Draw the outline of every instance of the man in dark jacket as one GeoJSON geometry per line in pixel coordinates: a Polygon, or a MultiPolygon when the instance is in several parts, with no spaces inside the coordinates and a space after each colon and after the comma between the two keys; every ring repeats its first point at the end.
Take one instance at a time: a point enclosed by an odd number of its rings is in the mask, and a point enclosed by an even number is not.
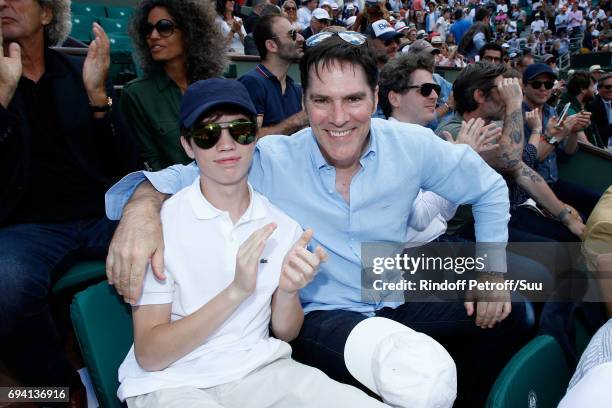
{"type": "Polygon", "coordinates": [[[112,109],[111,88],[106,82],[110,62],[108,38],[99,25],[92,26],[95,39],[91,43],[85,60],[65,56],[49,48],[65,39],[70,27],[70,0],[32,0],[14,1],[0,0],[0,173],[3,177],[0,186],[0,314],[0,339],[4,360],[24,386],[69,386],[73,390],[80,387],[80,378],[68,361],[50,313],[47,299],[51,283],[61,264],[66,269],[83,252],[104,257],[115,225],[104,216],[104,191],[121,175],[133,169],[137,162],[136,152],[118,116],[118,110],[112,109]]]}
{"type": "Polygon", "coordinates": [[[610,137],[612,137],[612,74],[608,73],[599,78],[598,83],[598,95],[596,95],[593,101],[588,105],[588,109],[592,114],[591,120],[596,128],[604,147],[609,146],[610,141],[610,137]]]}

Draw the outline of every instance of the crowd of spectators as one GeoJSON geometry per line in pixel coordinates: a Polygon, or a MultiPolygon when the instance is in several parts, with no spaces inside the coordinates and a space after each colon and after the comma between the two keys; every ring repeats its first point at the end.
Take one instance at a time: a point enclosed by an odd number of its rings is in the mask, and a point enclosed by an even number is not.
{"type": "MultiPolygon", "coordinates": [[[[333,155],[345,156],[344,136],[354,130],[328,130],[325,122],[338,123],[347,115],[359,124],[365,141],[371,128],[409,144],[399,130],[408,129],[438,154],[448,147],[454,160],[473,163],[474,177],[485,177],[496,189],[495,207],[509,220],[509,240],[530,242],[581,241],[587,219],[601,194],[558,179],[557,156],[569,157],[577,151],[579,141],[602,149],[612,145],[612,75],[597,65],[562,80],[556,61],[578,43],[577,53],[608,50],[612,39],[612,2],[536,2],[517,0],[491,2],[374,0],[337,2],[252,0],[249,4],[231,0],[217,0],[209,4],[196,0],[141,0],[132,19],[130,32],[144,75],[124,86],[120,103],[113,106],[114,88],[107,82],[110,45],[102,26],[94,25],[94,37],[84,63],[48,48],[68,34],[65,26],[54,32],[48,29],[70,14],[65,2],[39,2],[28,6],[53,15],[53,19],[20,20],[19,8],[0,0],[3,33],[0,73],[0,155],[8,181],[0,192],[3,202],[0,217],[0,283],[11,295],[2,299],[2,340],[12,347],[7,362],[27,385],[72,385],[80,382],[63,352],[47,299],[52,278],[58,267],[75,261],[74,251],[105,253],[117,224],[104,217],[103,192],[122,176],[135,169],[161,170],[171,165],[188,164],[194,158],[179,140],[186,130],[179,126],[184,94],[197,82],[219,76],[227,64],[228,52],[260,55],[260,64],[239,78],[238,90],[249,97],[250,141],[238,142],[233,121],[206,128],[190,119],[190,131],[201,133],[198,145],[215,145],[214,130],[227,129],[237,142],[246,146],[269,135],[303,135],[294,139],[306,143],[310,131],[324,144],[288,144],[293,158],[283,166],[314,165],[303,157],[306,151],[318,152],[316,171],[338,171],[335,188],[321,190],[316,176],[304,178],[288,202],[299,207],[310,203],[304,185],[325,197],[338,212],[331,221],[342,219],[346,203],[350,204],[352,174],[333,155]],[[462,69],[453,85],[434,70],[437,66],[462,69]],[[295,62],[301,62],[301,85],[288,72],[295,62]],[[304,62],[304,51],[311,48],[310,58],[320,62],[304,62]],[[320,44],[331,55],[329,59],[315,49],[320,44]],[[66,93],[72,102],[63,105],[57,100],[66,93]],[[314,82],[310,69],[323,72],[314,82]],[[459,147],[440,142],[431,131],[446,140],[459,147]],[[380,72],[380,94],[374,94],[380,72]],[[23,31],[14,21],[29,27],[23,31]],[[411,124],[404,128],[394,122],[411,124]]],[[[414,209],[404,205],[395,212],[404,217],[428,200],[444,207],[434,219],[410,232],[416,236],[429,225],[436,227],[426,240],[475,241],[483,231],[478,229],[479,201],[471,198],[472,187],[482,189],[480,199],[489,193],[483,184],[468,185],[472,175],[449,172],[446,179],[431,184],[439,194],[414,186],[414,209]],[[476,207],[473,218],[471,209],[446,200],[446,193],[476,207]]],[[[513,258],[509,262],[537,274],[532,259],[513,258]]],[[[397,169],[385,167],[384,181],[397,183],[397,169]]],[[[506,238],[501,215],[495,222],[496,239],[506,238]]],[[[152,191],[134,195],[133,202],[158,199],[152,191]]],[[[516,324],[526,330],[528,323],[517,306],[516,324]]],[[[375,205],[368,208],[373,222],[382,211],[375,205]]],[[[289,180],[273,186],[282,197],[289,180]]],[[[160,234],[144,234],[143,241],[158,239],[160,234]]],[[[271,179],[283,173],[276,162],[271,179]]],[[[366,167],[352,155],[355,169],[366,167]]],[[[426,163],[432,173],[440,170],[433,163],[426,163]]],[[[332,304],[335,293],[320,302],[332,304]]],[[[505,359],[498,359],[494,371],[502,367],[505,359]]],[[[396,162],[407,159],[399,149],[396,162]]],[[[134,204],[122,214],[136,213],[134,204]]],[[[281,139],[267,138],[271,147],[281,139]]],[[[153,264],[161,254],[149,254],[153,264]]],[[[287,172],[293,178],[302,168],[287,172]]],[[[328,361],[320,368],[334,370],[328,361]]],[[[158,224],[152,216],[144,223],[158,224]]],[[[469,364],[462,360],[461,374],[469,364]]],[[[185,165],[174,170],[188,172],[185,165]]],[[[120,237],[128,227],[118,228],[120,237]]],[[[114,194],[126,195],[127,188],[114,194]]]]}

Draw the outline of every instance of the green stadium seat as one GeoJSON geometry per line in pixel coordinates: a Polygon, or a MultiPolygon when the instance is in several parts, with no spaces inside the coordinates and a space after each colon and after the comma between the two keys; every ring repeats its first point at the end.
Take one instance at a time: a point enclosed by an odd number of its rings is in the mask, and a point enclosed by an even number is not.
{"type": "Polygon", "coordinates": [[[132,43],[130,38],[127,34],[119,33],[109,33],[108,36],[111,48],[111,52],[127,52],[132,53],[132,43]]]}
{"type": "Polygon", "coordinates": [[[120,19],[104,18],[100,18],[100,23],[103,28],[107,34],[112,33],[120,33],[127,34],[127,21],[120,19]]]}
{"type": "Polygon", "coordinates": [[[119,385],[117,372],[120,365],[133,343],[133,332],[130,306],[117,294],[114,287],[103,282],[88,288],[75,296],[71,306],[71,317],[75,333],[97,397],[101,407],[110,408],[119,408],[123,406],[116,396],[116,392],[119,385]]]}
{"type": "Polygon", "coordinates": [[[252,7],[246,6],[241,6],[240,13],[245,17],[247,17],[251,15],[252,13],[252,7]]]}
{"type": "Polygon", "coordinates": [[[87,283],[91,283],[99,281],[106,278],[105,261],[85,261],[76,264],[63,274],[59,280],[53,285],[52,292],[53,295],[81,286],[87,283]]]}
{"type": "Polygon", "coordinates": [[[106,6],[106,10],[108,18],[119,19],[124,21],[128,21],[132,14],[134,13],[135,9],[130,7],[120,7],[106,6]]]}
{"type": "Polygon", "coordinates": [[[555,408],[565,393],[571,374],[566,362],[564,354],[558,343],[552,336],[544,335],[535,338],[519,351],[506,366],[498,377],[489,395],[486,408],[513,408],[524,407],[555,408]]]}
{"type": "Polygon", "coordinates": [[[89,15],[94,16],[98,18],[103,18],[107,16],[105,6],[102,4],[93,4],[73,2],[71,4],[71,10],[73,14],[84,15],[89,15]]]}
{"type": "Polygon", "coordinates": [[[92,40],[92,27],[93,23],[98,21],[97,17],[90,15],[85,15],[73,14],[71,18],[72,22],[72,28],[70,34],[73,38],[83,42],[88,43],[92,40]]]}

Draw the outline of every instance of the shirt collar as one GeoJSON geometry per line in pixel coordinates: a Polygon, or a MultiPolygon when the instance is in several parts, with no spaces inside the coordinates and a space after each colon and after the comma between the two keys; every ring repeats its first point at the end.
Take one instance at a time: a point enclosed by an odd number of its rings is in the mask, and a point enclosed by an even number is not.
{"type": "MultiPolygon", "coordinates": [[[[189,201],[197,219],[204,220],[210,220],[228,213],[214,207],[205,197],[202,193],[200,187],[200,178],[199,175],[190,187],[189,196],[189,201]]],[[[250,197],[249,205],[237,224],[264,218],[266,215],[266,210],[261,198],[255,193],[250,183],[248,183],[248,186],[250,197]]]]}

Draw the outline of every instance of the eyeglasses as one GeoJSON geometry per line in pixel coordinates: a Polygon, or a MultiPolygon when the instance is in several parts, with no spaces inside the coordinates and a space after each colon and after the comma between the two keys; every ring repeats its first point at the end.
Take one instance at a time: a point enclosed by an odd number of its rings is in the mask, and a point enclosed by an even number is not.
{"type": "MultiPolygon", "coordinates": [[[[292,40],[293,41],[295,41],[297,37],[297,32],[294,28],[287,33],[292,40]]],[[[282,36],[274,36],[270,38],[279,38],[282,36]]]]}
{"type": "Polygon", "coordinates": [[[417,85],[412,85],[405,88],[408,89],[419,89],[422,96],[424,97],[428,97],[431,95],[432,91],[435,91],[437,95],[440,95],[441,90],[441,86],[437,84],[433,83],[423,83],[425,84],[417,85]]]}
{"type": "Polygon", "coordinates": [[[536,89],[540,89],[543,84],[545,88],[547,90],[548,90],[552,89],[554,86],[554,82],[552,81],[537,81],[537,80],[529,83],[532,88],[538,90],[536,89]]]}
{"type": "Polygon", "coordinates": [[[241,145],[248,145],[254,142],[256,138],[257,127],[256,123],[242,119],[221,123],[209,123],[196,125],[188,131],[188,136],[192,137],[197,146],[203,149],[209,149],[215,146],[221,137],[222,129],[227,129],[234,140],[241,145]]]}
{"type": "Polygon", "coordinates": [[[344,41],[352,45],[358,46],[363,45],[366,41],[367,37],[360,33],[352,31],[346,31],[342,32],[321,32],[312,36],[307,39],[305,43],[306,47],[311,47],[315,46],[319,44],[325,40],[335,35],[339,37],[344,41]]]}
{"type": "Polygon", "coordinates": [[[294,7],[284,7],[284,10],[287,11],[295,11],[298,10],[294,7]]]}
{"type": "Polygon", "coordinates": [[[153,30],[156,30],[161,37],[169,37],[173,34],[176,27],[175,23],[167,19],[162,19],[153,24],[147,23],[143,28],[143,32],[147,38],[152,34],[153,30]]]}
{"type": "Polygon", "coordinates": [[[603,85],[600,87],[607,90],[611,90],[612,88],[612,84],[608,85],[603,85]]]}
{"type": "Polygon", "coordinates": [[[488,56],[484,56],[483,59],[485,61],[493,63],[501,63],[502,59],[503,58],[498,57],[488,56]]]}

